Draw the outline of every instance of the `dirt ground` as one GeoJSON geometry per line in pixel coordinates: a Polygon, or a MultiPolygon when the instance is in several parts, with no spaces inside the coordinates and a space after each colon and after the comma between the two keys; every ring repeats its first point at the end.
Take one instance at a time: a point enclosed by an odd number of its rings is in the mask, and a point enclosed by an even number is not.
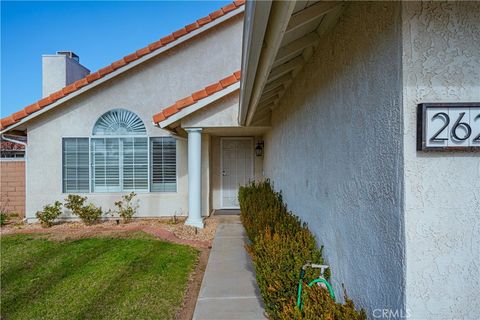
{"type": "Polygon", "coordinates": [[[195,269],[191,276],[184,298],[184,303],[181,309],[176,313],[175,319],[180,320],[192,320],[194,312],[202,281],[209,257],[210,249],[200,249],[199,259],[195,269]]]}
{"type": "Polygon", "coordinates": [[[144,219],[137,219],[125,224],[120,221],[112,220],[105,220],[90,226],[86,226],[81,221],[67,222],[56,222],[51,228],[42,228],[39,223],[31,223],[27,224],[23,223],[19,220],[9,220],[6,225],[1,228],[1,234],[23,233],[46,232],[56,236],[58,240],[69,238],[73,238],[86,237],[94,235],[114,233],[129,231],[144,231],[169,241],[194,245],[195,241],[203,246],[208,243],[209,245],[213,239],[218,222],[218,217],[213,216],[205,219],[205,228],[201,229],[185,225],[185,217],[175,217],[144,219]]]}
{"type": "Polygon", "coordinates": [[[88,227],[81,222],[59,222],[49,228],[42,228],[39,223],[29,224],[25,224],[18,220],[10,220],[6,225],[1,228],[1,235],[21,233],[43,233],[48,234],[49,239],[60,241],[70,239],[74,239],[85,238],[95,236],[127,236],[135,232],[143,231],[160,239],[176,243],[189,245],[195,247],[199,250],[199,256],[197,264],[194,271],[190,276],[189,283],[186,290],[183,307],[176,313],[176,319],[181,320],[188,320],[192,319],[195,306],[206,267],[212,243],[218,223],[218,217],[213,216],[205,219],[205,229],[199,229],[184,225],[185,218],[138,219],[126,224],[118,223],[114,220],[103,221],[88,227]]]}

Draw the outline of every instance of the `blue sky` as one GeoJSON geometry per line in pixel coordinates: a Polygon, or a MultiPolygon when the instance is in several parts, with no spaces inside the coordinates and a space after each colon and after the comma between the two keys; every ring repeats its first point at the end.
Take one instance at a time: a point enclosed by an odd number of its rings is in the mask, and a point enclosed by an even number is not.
{"type": "Polygon", "coordinates": [[[93,72],[128,54],[214,11],[232,1],[158,1],[152,2],[134,1],[107,1],[103,2],[91,1],[54,1],[50,2],[36,1],[32,2],[20,1],[1,1],[1,117],[11,114],[41,98],[41,55],[63,50],[73,51],[80,56],[80,62],[93,72]]]}

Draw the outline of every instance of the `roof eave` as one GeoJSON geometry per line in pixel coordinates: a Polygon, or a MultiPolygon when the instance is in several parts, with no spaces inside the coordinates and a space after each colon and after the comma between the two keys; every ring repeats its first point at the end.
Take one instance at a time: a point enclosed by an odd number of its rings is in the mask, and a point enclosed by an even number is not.
{"type": "Polygon", "coordinates": [[[240,82],[237,82],[207,97],[184,109],[162,121],[158,122],[160,128],[164,129],[177,122],[189,115],[203,108],[240,89],[240,82]]]}
{"type": "Polygon", "coordinates": [[[241,6],[236,9],[231,11],[209,23],[204,25],[203,27],[190,32],[175,41],[169,43],[156,50],[153,51],[102,77],[82,87],[59,99],[45,107],[31,114],[17,122],[0,130],[0,134],[6,133],[24,124],[34,118],[49,111],[54,108],[78,96],[84,92],[96,87],[117,76],[129,70],[146,61],[156,57],[161,54],[197,36],[198,35],[207,31],[245,11],[245,6],[241,6]]]}
{"type": "Polygon", "coordinates": [[[264,87],[273,62],[280,46],[285,31],[297,1],[247,1],[242,54],[242,73],[243,71],[239,111],[239,124],[243,126],[247,126],[251,124],[262,91],[264,87]]]}

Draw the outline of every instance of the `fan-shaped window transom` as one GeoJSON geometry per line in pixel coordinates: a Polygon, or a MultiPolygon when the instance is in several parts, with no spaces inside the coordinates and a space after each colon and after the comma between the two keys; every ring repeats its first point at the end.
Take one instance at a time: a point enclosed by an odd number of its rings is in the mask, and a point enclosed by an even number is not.
{"type": "Polygon", "coordinates": [[[93,131],[93,135],[146,135],[146,129],[144,124],[142,120],[134,113],[130,111],[123,109],[116,109],[107,112],[100,117],[95,124],[93,131]]]}

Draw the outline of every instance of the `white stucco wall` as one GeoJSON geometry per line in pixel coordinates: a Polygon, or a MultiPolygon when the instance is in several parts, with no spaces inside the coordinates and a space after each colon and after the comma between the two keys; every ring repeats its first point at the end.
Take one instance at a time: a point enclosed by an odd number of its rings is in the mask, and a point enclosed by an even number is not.
{"type": "Polygon", "coordinates": [[[266,134],[264,168],[265,174],[273,180],[276,189],[282,191],[289,209],[306,221],[316,236],[319,245],[324,245],[324,255],[333,272],[332,279],[337,293],[341,295],[341,283],[345,284],[348,293],[359,307],[365,307],[371,318],[373,309],[385,308],[404,311],[404,264],[402,196],[402,175],[401,50],[401,5],[397,2],[349,3],[336,28],[320,41],[319,47],[287,92],[272,117],[272,129],[266,134]]]}
{"type": "Polygon", "coordinates": [[[238,90],[208,105],[184,118],[180,120],[182,128],[195,127],[222,128],[235,127],[239,127],[238,121],[239,97],[239,92],[238,90]]]}
{"type": "Polygon", "coordinates": [[[52,93],[59,90],[68,85],[84,77],[90,73],[90,71],[75,60],[62,54],[56,54],[52,55],[42,55],[42,97],[46,97],[52,93]]]}
{"type": "MultiPolygon", "coordinates": [[[[64,199],[66,195],[62,193],[62,137],[90,137],[95,121],[104,113],[115,108],[123,108],[133,111],[145,122],[148,136],[164,136],[168,133],[152,125],[152,116],[177,100],[185,97],[196,91],[229,75],[240,68],[241,44],[241,37],[244,15],[240,15],[149,61],[144,63],[105,83],[36,118],[28,123],[28,133],[29,143],[27,171],[27,217],[34,217],[36,211],[41,209],[45,204],[64,199]]],[[[178,173],[178,189],[176,193],[139,193],[140,205],[139,216],[173,215],[188,212],[187,191],[187,141],[178,139],[177,167],[178,173]]],[[[209,136],[205,135],[202,140],[203,151],[202,156],[203,161],[204,191],[202,195],[203,214],[207,214],[210,210],[208,198],[209,176],[208,170],[209,156],[209,136]]],[[[114,201],[118,200],[122,193],[107,194],[97,193],[88,195],[88,199],[105,209],[112,208],[114,201]]]]}
{"type": "Polygon", "coordinates": [[[407,266],[406,305],[413,319],[478,319],[480,312],[480,157],[479,153],[445,152],[416,152],[416,106],[422,102],[480,102],[480,2],[433,3],[405,2],[403,6],[403,78],[404,88],[403,97],[404,109],[405,221],[407,266]]]}

